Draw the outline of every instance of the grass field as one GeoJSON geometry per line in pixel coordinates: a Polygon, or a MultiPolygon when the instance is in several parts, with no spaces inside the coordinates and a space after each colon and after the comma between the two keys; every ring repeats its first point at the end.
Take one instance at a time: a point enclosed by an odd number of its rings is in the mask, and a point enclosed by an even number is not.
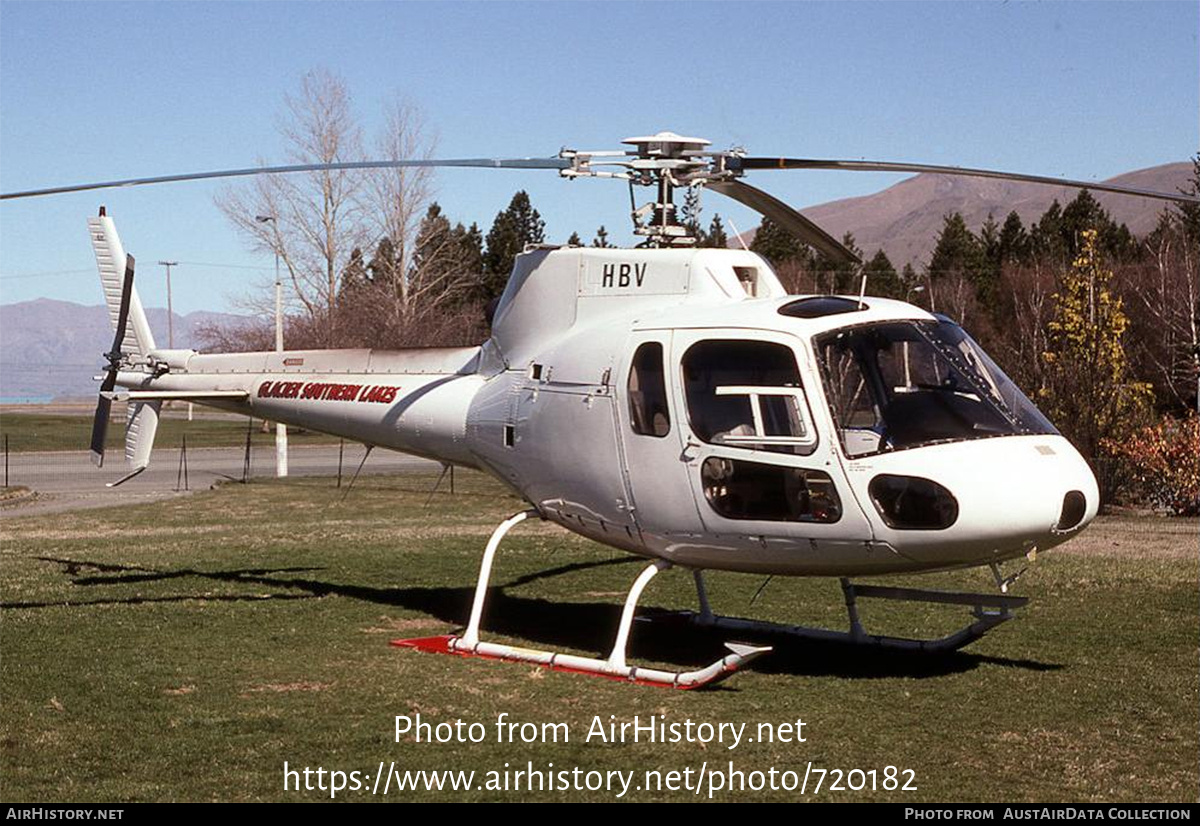
{"type": "MultiPolygon", "coordinates": [[[[686,692],[627,685],[518,665],[431,655],[389,647],[389,639],[444,633],[464,623],[483,545],[493,526],[521,504],[483,476],[462,473],[456,496],[440,493],[425,507],[432,477],[363,478],[344,504],[322,479],[228,487],[151,506],[4,520],[0,591],[0,798],[13,801],[278,800],[329,799],[320,792],[283,791],[283,765],[376,773],[380,761],[405,769],[504,770],[524,767],[637,772],[709,768],[768,769],[912,769],[917,791],[837,791],[803,799],[917,801],[1195,801],[1199,791],[1197,521],[1103,518],[1070,546],[1041,556],[1014,590],[1034,599],[1018,618],[956,656],[932,658],[791,642],[714,690],[686,692]],[[596,715],[621,722],[656,714],[672,722],[769,724],[804,722],[805,743],[671,744],[584,742],[596,715]],[[425,722],[483,722],[488,736],[481,744],[394,742],[394,716],[420,714],[425,722]],[[495,720],[503,712],[513,721],[567,723],[570,743],[497,744],[495,720]]],[[[485,628],[501,640],[595,655],[609,647],[621,600],[642,564],[542,522],[515,528],[498,556],[485,628]]],[[[843,610],[835,582],[774,579],[749,606],[762,578],[713,574],[709,589],[718,612],[842,628],[843,610]]],[[[720,635],[658,621],[634,626],[632,658],[678,668],[704,664],[720,653],[720,635]]],[[[862,604],[869,631],[921,635],[946,631],[965,617],[945,607],[862,604]]],[[[392,800],[613,800],[614,792],[472,791],[391,793],[392,800]]],[[[642,599],[647,613],[694,606],[689,575],[674,570],[657,577],[642,599]]],[[[978,571],[894,581],[926,587],[988,589],[991,576],[978,571]]],[[[719,800],[799,800],[797,792],[716,793],[719,800]]],[[[692,792],[632,790],[625,800],[689,800],[692,792]]],[[[337,799],[379,800],[363,790],[337,799]]]]}
{"type": "MultiPolygon", "coordinates": [[[[92,423],[91,416],[59,414],[5,412],[0,417],[0,429],[7,438],[11,452],[87,450],[90,443],[92,423]]],[[[189,447],[219,447],[244,445],[248,428],[246,419],[197,418],[190,422],[180,417],[164,416],[160,421],[155,443],[160,447],[178,447],[186,434],[189,447]]],[[[337,438],[313,432],[289,429],[289,442],[294,445],[337,443],[337,438]]],[[[106,447],[110,449],[124,448],[124,422],[113,419],[107,431],[106,447]]],[[[274,445],[274,428],[262,433],[261,420],[255,420],[250,430],[253,445],[274,445]]]]}

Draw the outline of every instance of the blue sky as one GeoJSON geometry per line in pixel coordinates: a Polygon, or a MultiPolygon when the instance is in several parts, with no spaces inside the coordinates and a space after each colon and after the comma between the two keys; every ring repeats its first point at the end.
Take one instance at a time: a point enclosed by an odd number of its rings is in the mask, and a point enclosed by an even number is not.
{"type": "MultiPolygon", "coordinates": [[[[398,92],[422,109],[443,157],[552,155],[562,146],[616,149],[621,138],[666,129],[710,138],[716,146],[744,145],[752,154],[900,160],[997,168],[1094,180],[1192,156],[1200,146],[1200,5],[1194,2],[900,3],[565,3],[14,2],[0,2],[0,189],[8,191],[56,184],[244,166],[282,160],[277,124],[283,100],[306,70],[324,66],[345,78],[367,132],[378,126],[382,101],[398,92]]],[[[0,203],[0,303],[50,297],[92,304],[101,300],[84,221],[104,202],[139,263],[142,298],[152,307],[166,304],[159,258],[185,261],[173,274],[175,311],[220,310],[271,270],[272,260],[252,253],[212,203],[221,183],[190,183],[0,203]]],[[[587,240],[604,223],[617,240],[628,240],[626,188],[615,181],[561,181],[553,173],[440,172],[436,196],[452,219],[487,227],[517,189],[525,188],[547,222],[548,240],[563,241],[575,229],[587,240]]],[[[902,175],[791,172],[760,176],[751,181],[799,207],[880,190],[902,175]]],[[[745,230],[756,218],[708,198],[705,217],[718,210],[745,230]]]]}

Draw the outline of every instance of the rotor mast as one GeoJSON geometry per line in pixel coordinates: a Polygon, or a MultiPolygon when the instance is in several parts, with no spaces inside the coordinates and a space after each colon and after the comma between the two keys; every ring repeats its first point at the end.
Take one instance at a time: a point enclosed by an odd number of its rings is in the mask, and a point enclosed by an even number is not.
{"type": "Polygon", "coordinates": [[[655,186],[655,200],[633,210],[634,233],[646,237],[648,246],[662,247],[695,245],[698,239],[679,220],[673,194],[676,188],[692,185],[708,172],[710,154],[705,149],[711,142],[705,139],[681,136],[672,132],[661,132],[656,135],[626,138],[622,142],[635,148],[628,153],[636,157],[631,163],[630,185],[655,186]]]}

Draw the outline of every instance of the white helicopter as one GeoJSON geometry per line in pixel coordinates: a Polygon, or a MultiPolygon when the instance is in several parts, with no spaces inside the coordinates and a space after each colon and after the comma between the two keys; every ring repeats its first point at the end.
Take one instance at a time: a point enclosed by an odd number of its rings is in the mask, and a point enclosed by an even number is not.
{"type": "Polygon", "coordinates": [[[88,222],[116,335],[97,408],[91,448],[101,465],[111,402],[128,401],[125,481],[146,469],[163,400],[187,400],[483,471],[502,481],[530,505],[496,527],[484,552],[469,621],[463,633],[394,642],[425,651],[510,660],[641,683],[692,689],[722,679],[772,649],[728,642],[729,654],[706,667],[679,673],[627,664],[627,643],[639,596],[655,574],[676,565],[693,572],[700,608],[694,622],[741,632],[770,631],[930,652],[960,648],[1011,617],[1028,599],[1010,595],[1000,563],[1049,549],[1077,535],[1097,515],[1097,481],[1081,456],[959,325],[906,303],[867,296],[788,296],[766,260],[747,250],[699,249],[675,216],[674,189],[703,186],[761,212],[833,261],[858,262],[851,252],[786,204],[740,180],[748,170],[835,169],[956,174],[1048,183],[1181,201],[1198,200],[1188,196],[1003,172],[902,163],[749,157],[740,151],[712,151],[707,140],[666,133],[627,139],[628,151],[563,152],[553,158],[390,161],[245,169],[125,180],[5,194],[4,199],[119,186],[336,168],[425,166],[554,169],[565,177],[613,177],[656,189],[655,200],[632,213],[636,232],[647,240],[636,249],[537,246],[520,254],[494,315],[490,339],[477,348],[390,351],[338,350],[213,354],[157,348],[133,283],[134,266],[105,211],[88,222]],[[629,590],[611,654],[603,660],[482,641],[480,631],[493,557],[507,531],[534,515],[602,543],[652,560],[629,590]],[[846,632],[779,626],[715,615],[708,602],[702,571],[839,577],[850,620],[846,632]],[[974,621],[954,634],[926,641],[867,635],[858,618],[858,597],[967,605],[974,621]],[[990,566],[1001,594],[970,594],[854,584],[848,577],[964,568],[990,566]]]}

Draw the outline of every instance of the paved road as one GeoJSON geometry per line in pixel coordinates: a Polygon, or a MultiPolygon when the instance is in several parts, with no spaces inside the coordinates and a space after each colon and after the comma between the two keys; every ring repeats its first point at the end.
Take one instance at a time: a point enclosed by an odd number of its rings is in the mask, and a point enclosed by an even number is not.
{"type": "MultiPolygon", "coordinates": [[[[116,488],[107,488],[104,483],[118,479],[125,471],[125,463],[116,455],[111,465],[99,470],[92,465],[88,451],[14,453],[9,456],[9,483],[27,487],[37,494],[33,498],[0,508],[0,519],[35,514],[126,504],[138,504],[186,494],[175,491],[179,462],[179,450],[157,450],[148,469],[139,476],[116,488]]],[[[190,487],[192,491],[209,489],[217,480],[241,479],[244,459],[244,447],[191,448],[187,454],[190,487]]],[[[289,452],[289,471],[292,476],[336,475],[338,470],[338,445],[293,447],[289,452]]],[[[390,474],[410,472],[436,472],[441,468],[437,463],[382,449],[375,449],[363,468],[362,474],[390,474]]],[[[251,459],[251,475],[256,476],[274,476],[274,446],[253,449],[251,459]]],[[[362,460],[365,449],[360,443],[346,443],[343,458],[343,476],[348,481],[362,460]]]]}

